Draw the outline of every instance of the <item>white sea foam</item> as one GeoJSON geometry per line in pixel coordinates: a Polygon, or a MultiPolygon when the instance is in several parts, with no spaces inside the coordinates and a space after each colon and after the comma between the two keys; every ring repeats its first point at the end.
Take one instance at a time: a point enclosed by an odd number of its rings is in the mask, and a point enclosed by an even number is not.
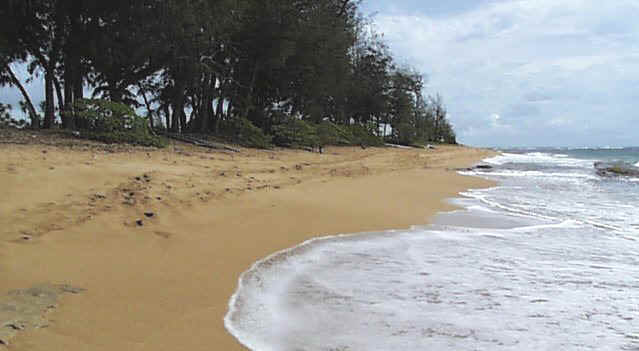
{"type": "Polygon", "coordinates": [[[347,350],[492,350],[585,349],[612,350],[636,348],[639,344],[627,336],[635,332],[632,322],[636,316],[636,301],[633,293],[639,286],[635,278],[639,272],[637,257],[626,253],[639,251],[636,242],[612,236],[602,241],[599,232],[589,231],[577,222],[566,221],[551,225],[528,226],[511,229],[490,229],[441,226],[387,234],[342,237],[313,240],[260,261],[242,276],[238,290],[231,301],[225,323],[230,332],[252,350],[310,351],[347,350]]]}
{"type": "Polygon", "coordinates": [[[484,162],[495,165],[503,165],[509,163],[531,163],[550,164],[563,166],[582,167],[591,168],[593,160],[587,160],[572,158],[562,154],[556,155],[538,152],[532,152],[530,153],[521,154],[509,153],[502,153],[494,157],[485,159],[484,162]]]}
{"type": "Polygon", "coordinates": [[[600,179],[596,176],[591,174],[562,172],[547,172],[535,171],[513,170],[500,170],[498,171],[483,172],[479,171],[461,171],[460,174],[467,175],[477,176],[478,175],[484,176],[507,177],[539,177],[560,178],[579,179],[577,178],[586,179],[596,180],[600,179]]]}
{"type": "Polygon", "coordinates": [[[310,351],[349,350],[477,350],[596,349],[600,350],[639,349],[635,323],[639,318],[634,291],[639,290],[639,225],[636,212],[636,197],[627,191],[635,185],[605,180],[575,168],[582,165],[592,172],[592,163],[562,155],[530,153],[525,155],[509,154],[490,162],[498,166],[490,172],[464,172],[471,175],[497,176],[502,185],[493,188],[472,190],[461,193],[465,198],[453,201],[465,209],[439,215],[433,226],[414,226],[411,230],[338,236],[311,240],[293,248],[276,253],[256,263],[240,277],[237,290],[230,302],[225,324],[230,333],[252,350],[310,351]],[[546,165],[538,170],[528,165],[521,170],[498,167],[506,163],[540,163],[546,165]]]}

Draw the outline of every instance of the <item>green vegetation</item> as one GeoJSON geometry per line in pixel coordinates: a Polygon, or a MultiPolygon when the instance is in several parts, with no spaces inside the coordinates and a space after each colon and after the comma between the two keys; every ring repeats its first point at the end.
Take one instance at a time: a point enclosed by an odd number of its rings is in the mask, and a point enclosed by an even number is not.
{"type": "Polygon", "coordinates": [[[272,137],[267,135],[259,128],[254,125],[247,118],[235,118],[223,123],[220,135],[231,141],[244,146],[265,149],[271,148],[271,141],[272,137]]]}
{"type": "Polygon", "coordinates": [[[186,0],[91,2],[52,0],[7,0],[0,9],[0,84],[15,87],[23,97],[23,106],[32,128],[60,128],[82,131],[93,138],[113,142],[131,142],[146,145],[163,144],[151,132],[205,134],[253,147],[267,148],[273,145],[310,148],[326,145],[379,145],[390,142],[408,145],[440,142],[455,143],[455,135],[440,97],[424,96],[423,76],[408,68],[398,68],[385,43],[361,14],[357,0],[186,0]],[[45,97],[40,117],[23,85],[13,70],[12,64],[26,64],[32,79],[44,79],[45,97]],[[86,91],[92,91],[91,104],[85,100],[86,91]],[[145,119],[131,111],[144,111],[145,119]]]}
{"type": "Polygon", "coordinates": [[[12,118],[9,112],[11,110],[11,106],[0,103],[0,128],[20,128],[24,126],[26,122],[23,120],[17,120],[12,118]]]}
{"type": "Polygon", "coordinates": [[[76,101],[74,108],[77,128],[80,132],[80,136],[107,143],[127,143],[144,146],[149,146],[162,147],[166,146],[167,142],[164,138],[153,135],[149,127],[149,122],[147,118],[138,116],[132,108],[124,104],[105,100],[83,100],[76,101]]]}

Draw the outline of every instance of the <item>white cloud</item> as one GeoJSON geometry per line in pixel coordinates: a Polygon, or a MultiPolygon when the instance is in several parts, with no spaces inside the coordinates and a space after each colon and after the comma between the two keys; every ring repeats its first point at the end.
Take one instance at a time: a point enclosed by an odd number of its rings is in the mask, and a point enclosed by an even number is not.
{"type": "Polygon", "coordinates": [[[639,23],[639,0],[596,1],[592,0],[529,0],[525,1],[497,1],[456,15],[433,18],[416,11],[377,16],[378,29],[384,33],[396,55],[410,62],[429,77],[428,91],[442,93],[447,103],[462,142],[483,145],[511,145],[512,141],[497,125],[508,126],[521,131],[519,143],[536,145],[558,143],[582,145],[592,139],[592,144],[615,144],[639,139],[634,103],[639,95],[639,23]],[[608,131],[612,123],[619,129],[618,137],[608,131]],[[490,124],[479,116],[493,116],[490,124]]]}

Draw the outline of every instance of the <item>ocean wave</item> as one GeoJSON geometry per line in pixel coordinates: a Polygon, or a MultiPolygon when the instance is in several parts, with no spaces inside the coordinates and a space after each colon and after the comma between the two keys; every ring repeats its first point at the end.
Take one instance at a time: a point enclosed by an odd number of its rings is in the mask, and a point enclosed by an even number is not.
{"type": "Polygon", "coordinates": [[[579,349],[583,348],[616,349],[624,342],[623,335],[607,333],[612,325],[630,333],[633,327],[626,322],[636,304],[632,290],[637,270],[633,253],[635,237],[607,236],[603,239],[577,221],[567,220],[556,223],[524,226],[508,229],[494,229],[439,225],[394,232],[392,236],[381,233],[368,236],[352,235],[313,239],[293,248],[281,251],[255,263],[241,278],[225,319],[227,329],[251,350],[387,350],[392,351],[426,349],[444,350],[509,349],[534,350],[540,348],[538,340],[552,340],[552,344],[543,344],[541,348],[579,349]],[[574,334],[558,333],[556,326],[571,325],[574,334]],[[597,324],[584,317],[596,314],[597,324]],[[546,323],[539,324],[539,318],[547,319],[546,323]],[[605,335],[594,340],[590,335],[605,335]]]}
{"type": "Polygon", "coordinates": [[[488,199],[488,196],[480,193],[477,191],[471,191],[465,192],[461,192],[460,195],[475,199],[487,205],[492,208],[500,209],[504,211],[508,214],[528,218],[539,219],[556,222],[560,222],[562,220],[560,218],[548,216],[532,211],[528,211],[511,206],[505,205],[496,201],[488,199]]]}
{"type": "Polygon", "coordinates": [[[489,176],[512,177],[537,177],[560,178],[579,179],[583,179],[598,180],[599,178],[593,175],[589,174],[578,173],[556,172],[552,172],[508,170],[500,170],[496,171],[485,172],[471,171],[463,171],[459,173],[463,175],[478,176],[489,176]]]}
{"type": "Polygon", "coordinates": [[[499,166],[510,163],[535,163],[555,165],[559,166],[578,167],[591,167],[593,160],[588,160],[572,158],[564,154],[553,154],[538,152],[532,152],[523,154],[511,153],[506,152],[499,155],[483,160],[486,163],[499,166]]]}
{"type": "MultiPolygon", "coordinates": [[[[549,229],[556,226],[560,227],[574,225],[588,226],[606,230],[620,234],[625,233],[639,234],[639,230],[627,225],[617,225],[609,223],[605,220],[601,220],[591,212],[582,212],[581,215],[574,214],[570,214],[568,208],[562,206],[557,203],[551,204],[542,201],[533,205],[525,205],[514,203],[510,203],[506,204],[492,198],[489,194],[493,188],[488,189],[474,190],[459,193],[463,196],[474,199],[494,210],[498,213],[503,213],[514,216],[549,221],[555,223],[549,225],[549,229]],[[552,212],[552,215],[539,213],[541,208],[546,208],[552,212]]],[[[609,204],[600,204],[598,211],[602,211],[604,207],[609,207],[609,210],[613,210],[622,216],[626,216],[628,211],[624,209],[625,207],[616,203],[609,204]]],[[[631,206],[628,208],[635,208],[631,206]]],[[[545,224],[540,227],[546,226],[545,224]]]]}

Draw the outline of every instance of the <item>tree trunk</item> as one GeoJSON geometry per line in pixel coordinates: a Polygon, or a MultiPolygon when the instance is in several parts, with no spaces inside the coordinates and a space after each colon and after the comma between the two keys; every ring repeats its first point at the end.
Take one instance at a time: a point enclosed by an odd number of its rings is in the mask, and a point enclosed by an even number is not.
{"type": "Polygon", "coordinates": [[[181,103],[179,112],[180,122],[180,133],[185,133],[187,129],[187,121],[186,114],[184,110],[184,104],[182,104],[181,103]]]}
{"type": "Polygon", "coordinates": [[[78,65],[74,71],[74,75],[73,90],[74,101],[78,101],[84,98],[83,83],[83,78],[82,73],[79,66],[78,65]]]}
{"type": "Polygon", "coordinates": [[[53,80],[53,84],[55,88],[56,95],[58,102],[59,113],[61,117],[61,121],[63,126],[67,124],[68,123],[66,120],[65,105],[61,87],[59,81],[54,75],[53,80]]]}
{"type": "Polygon", "coordinates": [[[258,72],[260,67],[260,61],[258,60],[255,64],[253,73],[249,87],[248,92],[246,104],[243,117],[248,118],[250,110],[252,106],[253,101],[253,91],[254,91],[257,79],[258,72]]]}
{"type": "Polygon", "coordinates": [[[149,126],[152,131],[154,128],[153,116],[153,112],[151,108],[151,106],[147,98],[145,90],[143,89],[141,85],[139,85],[140,92],[143,98],[143,100],[147,109],[147,115],[149,119],[149,126]]]}
{"type": "Polygon", "coordinates": [[[75,128],[75,119],[73,109],[74,102],[73,89],[73,74],[69,67],[65,67],[64,80],[64,109],[62,112],[63,125],[65,129],[71,130],[75,128]]]}
{"type": "Polygon", "coordinates": [[[164,110],[166,127],[166,131],[168,131],[169,130],[171,126],[170,115],[170,109],[168,104],[165,104],[163,108],[164,110]]]}
{"type": "Polygon", "coordinates": [[[179,113],[178,106],[174,103],[172,107],[171,122],[171,129],[170,127],[171,132],[176,133],[180,132],[179,131],[179,113]]]}
{"type": "Polygon", "coordinates": [[[29,113],[31,121],[32,128],[36,129],[40,127],[39,118],[37,114],[33,104],[28,93],[17,77],[12,70],[8,63],[4,68],[9,74],[12,80],[12,84],[16,85],[21,92],[29,113]]]}
{"type": "Polygon", "coordinates": [[[53,127],[55,115],[54,106],[54,91],[53,83],[52,70],[48,68],[46,73],[45,71],[45,113],[43,125],[43,129],[49,129],[53,127]]]}

